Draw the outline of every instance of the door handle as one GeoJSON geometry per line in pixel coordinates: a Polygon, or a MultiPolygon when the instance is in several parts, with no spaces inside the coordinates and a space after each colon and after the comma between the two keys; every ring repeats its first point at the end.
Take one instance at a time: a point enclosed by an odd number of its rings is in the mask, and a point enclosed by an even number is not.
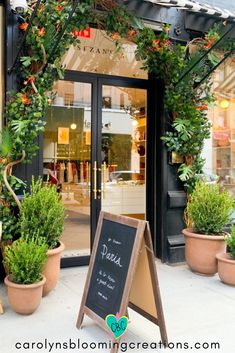
{"type": "Polygon", "coordinates": [[[96,201],[97,198],[97,161],[94,161],[93,174],[93,196],[96,201]]]}
{"type": "Polygon", "coordinates": [[[107,170],[107,166],[105,161],[102,165],[102,172],[101,170],[102,176],[102,199],[105,199],[106,187],[106,182],[107,170]]]}

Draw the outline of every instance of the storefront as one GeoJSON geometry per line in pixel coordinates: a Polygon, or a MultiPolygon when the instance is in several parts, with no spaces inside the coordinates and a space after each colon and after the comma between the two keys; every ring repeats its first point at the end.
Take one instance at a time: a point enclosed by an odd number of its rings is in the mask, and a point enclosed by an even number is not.
{"type": "Polygon", "coordinates": [[[235,61],[233,56],[224,62],[217,70],[214,75],[213,84],[213,90],[216,97],[216,102],[215,106],[211,108],[208,117],[212,123],[211,138],[206,141],[203,155],[206,160],[204,168],[205,173],[211,175],[215,175],[219,178],[220,184],[224,187],[235,197],[235,137],[235,120],[234,116],[235,106],[234,76],[235,70],[235,61]]]}
{"type": "Polygon", "coordinates": [[[104,32],[92,28],[87,31],[81,32],[81,49],[71,47],[63,59],[63,64],[67,67],[65,79],[57,82],[54,87],[57,96],[46,114],[47,123],[44,135],[43,152],[43,168],[44,180],[50,179],[59,185],[66,212],[65,230],[62,238],[66,246],[65,258],[89,256],[97,220],[100,210],[121,214],[146,220],[146,186],[147,170],[146,166],[148,137],[147,132],[148,117],[147,100],[149,87],[147,73],[141,69],[141,63],[137,62],[134,55],[135,47],[132,43],[123,42],[123,49],[120,53],[116,53],[115,44],[104,32]]]}
{"type": "MultiPolygon", "coordinates": [[[[156,256],[165,262],[174,263],[184,260],[184,241],[181,231],[184,227],[183,214],[186,201],[186,196],[182,186],[177,177],[177,169],[166,150],[160,138],[167,128],[166,115],[163,109],[163,85],[141,69],[141,63],[136,61],[134,53],[135,49],[134,45],[128,42],[122,42],[122,52],[116,52],[114,42],[104,32],[92,28],[80,33],[81,45],[80,49],[71,47],[61,62],[66,65],[66,77],[55,84],[54,90],[58,94],[46,114],[47,125],[43,136],[39,137],[40,152],[31,165],[18,168],[17,173],[21,178],[30,180],[31,175],[42,175],[45,182],[49,180],[58,185],[66,211],[66,221],[63,237],[66,247],[62,262],[63,266],[71,266],[88,263],[99,213],[102,210],[148,220],[150,224],[156,256]]],[[[183,6],[179,3],[176,8],[155,5],[156,1],[126,1],[124,2],[157,31],[161,29],[163,22],[172,24],[171,37],[175,40],[185,43],[198,32],[205,32],[218,17],[224,18],[224,13],[208,12],[202,7],[195,9],[184,6],[191,1],[184,1],[183,11],[176,11],[183,6]]],[[[18,27],[17,18],[8,10],[7,15],[7,69],[11,68],[18,50],[14,43],[19,41],[17,33],[14,29],[18,27]]],[[[16,76],[7,73],[7,90],[16,87],[16,76]]],[[[228,184],[232,181],[225,174],[224,177],[228,184]]],[[[166,3],[170,6],[171,1],[161,1],[161,5],[166,3]]],[[[224,128],[232,126],[224,122],[224,128]]]]}

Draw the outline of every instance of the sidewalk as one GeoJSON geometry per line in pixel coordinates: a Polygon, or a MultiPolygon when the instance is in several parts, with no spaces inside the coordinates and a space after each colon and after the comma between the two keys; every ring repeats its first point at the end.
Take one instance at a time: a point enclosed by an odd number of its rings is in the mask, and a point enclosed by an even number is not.
{"type": "MultiPolygon", "coordinates": [[[[157,262],[157,267],[166,324],[170,345],[169,349],[135,349],[119,348],[119,352],[167,352],[179,353],[184,352],[207,352],[230,353],[235,352],[235,288],[223,284],[219,281],[218,276],[208,277],[196,275],[189,271],[186,265],[181,265],[172,267],[157,262]],[[176,349],[176,343],[189,343],[189,349],[176,349]],[[219,342],[220,348],[210,348],[211,342],[219,342]],[[201,345],[205,344],[205,349],[194,347],[197,342],[201,345]]],[[[5,288],[1,283],[0,289],[5,311],[4,315],[0,315],[0,351],[4,353],[27,352],[34,353],[49,352],[49,346],[46,347],[46,343],[60,342],[62,344],[70,339],[77,344],[79,338],[81,342],[110,342],[110,337],[91,320],[85,316],[82,330],[77,330],[75,325],[85,282],[87,267],[77,267],[62,270],[60,280],[56,289],[45,298],[36,312],[30,316],[23,316],[15,314],[8,306],[5,288]],[[40,342],[37,349],[32,347],[33,342],[40,342]],[[25,348],[20,349],[20,344],[25,342],[25,348]],[[19,342],[18,349],[14,346],[19,342]]],[[[128,329],[126,337],[121,340],[124,342],[160,342],[159,328],[130,309],[129,313],[131,322],[128,329]]],[[[54,346],[51,352],[80,352],[87,353],[98,352],[105,353],[111,351],[106,349],[92,349],[94,345],[87,349],[77,348],[65,349],[54,346]]]]}

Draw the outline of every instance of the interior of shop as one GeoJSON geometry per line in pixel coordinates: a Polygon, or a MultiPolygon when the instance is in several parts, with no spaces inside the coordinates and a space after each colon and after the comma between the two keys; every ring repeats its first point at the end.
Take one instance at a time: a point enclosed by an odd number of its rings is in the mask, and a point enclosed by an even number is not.
{"type": "MultiPolygon", "coordinates": [[[[56,185],[63,201],[66,212],[65,228],[62,239],[66,246],[65,256],[87,255],[90,251],[90,207],[92,194],[91,185],[91,84],[83,83],[67,81],[58,81],[55,88],[58,95],[48,110],[46,118],[47,122],[44,138],[43,164],[44,172],[44,181],[49,182],[56,185]]],[[[146,159],[146,90],[123,87],[103,86],[101,148],[101,178],[102,210],[114,213],[145,219],[145,181],[146,159]]]]}
{"type": "Polygon", "coordinates": [[[210,108],[208,116],[212,123],[212,129],[211,138],[205,141],[205,146],[203,155],[206,160],[205,167],[204,169],[206,174],[214,174],[219,179],[221,186],[225,187],[235,198],[235,118],[234,114],[235,108],[235,58],[233,55],[223,63],[216,71],[213,78],[214,94],[216,98],[215,104],[210,108]]]}

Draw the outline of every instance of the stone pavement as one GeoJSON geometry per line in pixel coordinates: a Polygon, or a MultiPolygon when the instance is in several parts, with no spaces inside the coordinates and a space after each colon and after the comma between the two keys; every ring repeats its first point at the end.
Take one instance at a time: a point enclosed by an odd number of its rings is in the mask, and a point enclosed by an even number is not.
{"type": "MultiPolygon", "coordinates": [[[[197,275],[188,270],[187,265],[170,266],[157,262],[157,267],[161,293],[166,323],[170,345],[168,349],[155,348],[160,339],[159,328],[130,309],[129,313],[131,322],[126,335],[122,340],[123,346],[119,347],[119,352],[147,353],[154,352],[172,352],[176,353],[189,352],[207,352],[230,353],[235,352],[235,288],[223,284],[219,281],[218,276],[206,277],[197,275]],[[146,343],[152,343],[151,347],[146,348],[146,343]],[[212,343],[218,343],[220,347],[216,348],[212,343]],[[131,344],[127,349],[126,344],[131,344]]],[[[6,291],[2,283],[0,287],[0,292],[3,299],[5,314],[0,316],[0,352],[9,353],[70,352],[80,352],[87,353],[98,352],[105,353],[111,351],[103,346],[98,347],[99,342],[111,343],[110,337],[91,320],[86,316],[82,330],[77,330],[75,325],[82,295],[87,271],[87,267],[78,267],[61,270],[60,280],[56,289],[43,299],[39,308],[32,316],[22,316],[15,313],[10,309],[7,302],[6,291]]]]}

